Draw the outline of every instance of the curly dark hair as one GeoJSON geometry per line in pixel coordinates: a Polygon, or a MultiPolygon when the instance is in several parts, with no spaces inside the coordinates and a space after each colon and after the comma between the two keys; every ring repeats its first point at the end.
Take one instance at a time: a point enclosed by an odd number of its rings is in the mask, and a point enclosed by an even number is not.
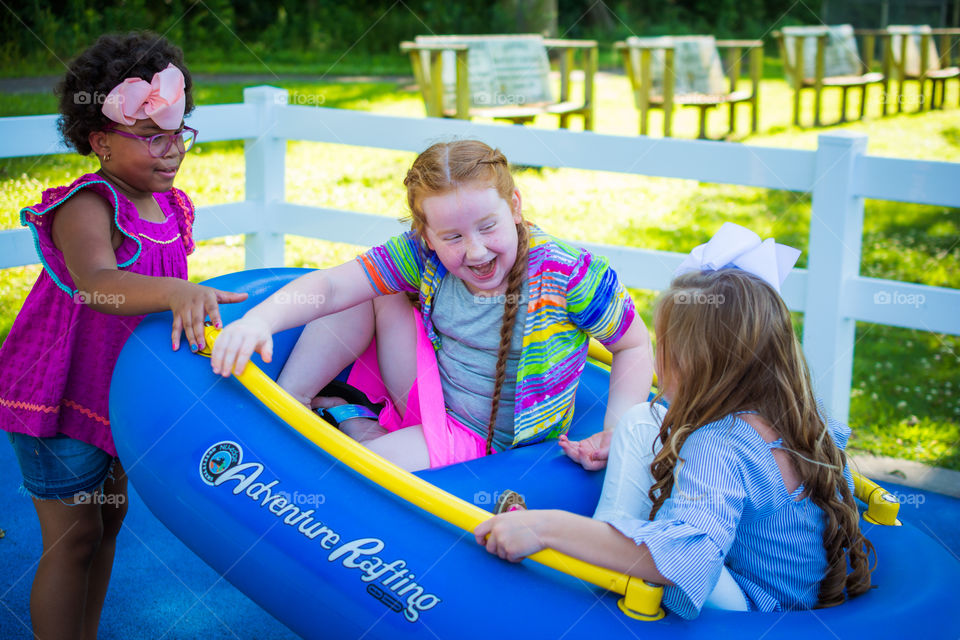
{"type": "Polygon", "coordinates": [[[149,82],[155,74],[172,63],[183,72],[185,83],[185,115],[190,113],[193,107],[191,75],[183,60],[183,52],[164,38],[151,32],[133,32],[125,34],[105,34],[72,61],[65,76],[57,86],[55,92],[59,99],[59,113],[58,128],[66,144],[74,148],[82,155],[88,155],[92,151],[88,138],[91,132],[101,130],[111,122],[101,111],[104,100],[112,89],[127,78],[138,77],[149,82]]]}

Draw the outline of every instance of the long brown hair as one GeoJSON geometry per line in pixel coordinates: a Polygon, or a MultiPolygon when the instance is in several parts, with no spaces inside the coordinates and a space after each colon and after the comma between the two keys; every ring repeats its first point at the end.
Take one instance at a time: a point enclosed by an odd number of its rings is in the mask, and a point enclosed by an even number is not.
{"type": "Polygon", "coordinates": [[[654,315],[661,386],[669,385],[673,394],[659,430],[662,447],[651,466],[654,482],[649,494],[653,503],[651,520],[671,493],[681,449],[686,439],[699,428],[734,413],[754,411],[778,433],[803,485],[806,496],[823,511],[825,517],[823,540],[828,569],[820,584],[817,606],[829,608],[870,589],[870,556],[874,548],[860,531],[858,510],[843,474],[846,463],[845,453],[836,445],[817,408],[806,363],[793,329],[789,312],[779,294],[764,281],[743,271],[732,269],[680,275],[660,298],[654,315]]]}
{"type": "MultiPolygon", "coordinates": [[[[424,198],[445,193],[463,186],[481,184],[492,186],[507,203],[512,203],[516,187],[506,159],[503,153],[477,140],[460,140],[434,144],[418,156],[405,177],[412,229],[424,240],[427,220],[421,204],[424,198]]],[[[518,238],[517,257],[507,277],[507,286],[495,374],[495,385],[491,406],[486,443],[486,452],[491,454],[495,427],[506,371],[507,362],[527,264],[529,234],[523,219],[517,225],[518,238]]]]}

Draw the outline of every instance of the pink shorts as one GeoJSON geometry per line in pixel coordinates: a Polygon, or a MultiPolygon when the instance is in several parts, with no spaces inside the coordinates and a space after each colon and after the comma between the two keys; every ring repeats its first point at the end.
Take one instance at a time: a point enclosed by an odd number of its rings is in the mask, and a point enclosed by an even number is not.
{"type": "Polygon", "coordinates": [[[486,440],[448,414],[444,405],[436,355],[432,344],[424,329],[421,313],[412,309],[417,333],[417,382],[408,394],[406,415],[401,416],[391,399],[382,379],[377,359],[376,338],[353,365],[347,382],[365,393],[375,403],[385,402],[385,407],[379,417],[379,424],[389,431],[422,424],[431,468],[472,460],[486,455],[486,440]]]}

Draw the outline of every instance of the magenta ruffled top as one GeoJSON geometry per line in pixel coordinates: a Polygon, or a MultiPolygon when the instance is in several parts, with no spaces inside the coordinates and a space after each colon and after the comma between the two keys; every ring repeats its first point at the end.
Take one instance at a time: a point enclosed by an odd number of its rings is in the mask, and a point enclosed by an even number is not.
{"type": "Polygon", "coordinates": [[[118,268],[132,273],[187,279],[187,255],[193,252],[192,226],[195,208],[186,194],[177,189],[153,195],[167,218],[160,223],[142,220],[134,204],[97,174],[86,174],[70,185],[44,190],[40,203],[21,210],[21,223],[31,228],[43,270],[37,279],[0,350],[0,429],[51,438],[59,433],[87,442],[115,456],[116,452],[110,429],[108,405],[111,374],[122,346],[143,316],[116,316],[95,311],[83,302],[96,294],[109,304],[109,294],[78,291],[52,238],[52,223],[60,205],[82,189],[88,189],[105,199],[114,211],[114,222],[125,238],[116,251],[118,268]]]}

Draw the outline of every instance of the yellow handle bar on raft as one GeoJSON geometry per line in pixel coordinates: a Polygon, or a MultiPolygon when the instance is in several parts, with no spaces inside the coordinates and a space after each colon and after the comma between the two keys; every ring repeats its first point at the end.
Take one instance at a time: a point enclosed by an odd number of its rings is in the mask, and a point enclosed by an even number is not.
{"type": "MultiPolygon", "coordinates": [[[[289,394],[252,362],[248,362],[243,372],[235,377],[275,415],[323,450],[358,473],[397,496],[468,533],[472,533],[477,525],[492,517],[490,513],[455,496],[416,476],[377,454],[333,427],[289,394]]],[[[546,549],[529,556],[532,560],[597,586],[623,595],[617,605],[630,617],[643,620],[658,620],[665,615],[660,605],[663,588],[640,579],[590,564],[551,549],[546,549]]],[[[205,348],[198,353],[209,357],[220,330],[208,325],[205,329],[205,348]]]]}
{"type": "MultiPolygon", "coordinates": [[[[330,425],[290,395],[253,363],[249,362],[237,379],[273,413],[313,443],[361,475],[408,502],[471,534],[477,525],[491,517],[490,513],[455,496],[416,476],[375,453],[330,425]]],[[[632,618],[654,622],[666,615],[660,605],[663,592],[662,586],[581,561],[551,549],[545,549],[528,557],[544,565],[623,596],[618,602],[619,609],[632,618]]],[[[900,503],[881,487],[854,471],[855,496],[869,505],[864,517],[868,522],[885,525],[900,525],[896,517],[900,503]]],[[[609,366],[613,356],[598,342],[591,339],[587,355],[609,366]]],[[[205,348],[198,353],[209,357],[220,330],[208,325],[205,329],[205,348]]]]}

